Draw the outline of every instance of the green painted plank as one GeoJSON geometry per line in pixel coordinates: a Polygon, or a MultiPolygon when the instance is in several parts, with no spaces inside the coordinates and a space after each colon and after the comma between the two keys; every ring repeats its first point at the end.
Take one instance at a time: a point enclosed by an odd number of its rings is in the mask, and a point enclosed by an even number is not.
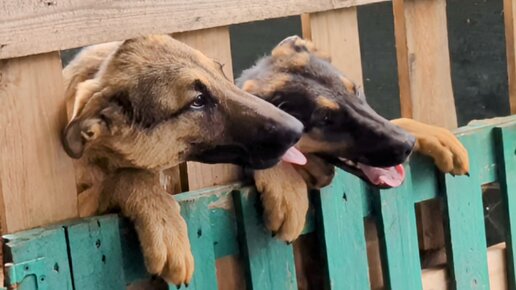
{"type": "Polygon", "coordinates": [[[239,224],[239,232],[241,236],[241,241],[242,247],[241,251],[246,265],[247,281],[247,288],[250,290],[298,290],[297,285],[294,258],[292,246],[271,237],[271,233],[267,231],[263,223],[261,212],[257,210],[259,200],[256,191],[248,188],[234,193],[235,207],[239,224]]]}
{"type": "Polygon", "coordinates": [[[501,188],[501,192],[504,200],[504,204],[508,219],[507,224],[507,234],[506,238],[507,248],[507,269],[509,289],[516,289],[516,214],[516,123],[499,127],[495,129],[497,145],[497,151],[499,175],[499,181],[501,188]]]}
{"type": "Polygon", "coordinates": [[[464,176],[453,177],[447,173],[444,178],[445,192],[445,221],[451,282],[455,289],[489,289],[489,284],[487,264],[487,256],[481,185],[479,176],[483,170],[478,165],[478,161],[481,156],[491,155],[486,152],[485,138],[482,134],[460,135],[459,140],[468,148],[470,159],[470,177],[464,176]]]}
{"type": "MultiPolygon", "coordinates": [[[[209,209],[210,197],[197,198],[194,202],[188,200],[180,202],[181,208],[181,213],[185,220],[188,228],[188,233],[195,263],[195,270],[192,281],[187,289],[191,290],[198,290],[217,289],[216,265],[215,258],[214,247],[211,228],[210,213],[209,209]]],[[[169,289],[177,289],[176,285],[169,285],[169,289]]],[[[186,289],[183,285],[181,289],[186,289]]]]}
{"type": "Polygon", "coordinates": [[[68,260],[67,246],[65,232],[63,228],[58,226],[50,226],[52,227],[40,228],[4,236],[6,249],[5,256],[11,258],[12,266],[6,267],[7,277],[7,283],[13,283],[20,282],[15,289],[22,290],[40,290],[49,289],[69,290],[73,289],[72,282],[68,260]]]}
{"type": "Polygon", "coordinates": [[[73,271],[74,289],[79,290],[102,290],[123,289],[125,286],[125,280],[123,270],[122,256],[118,217],[117,215],[104,216],[89,218],[84,220],[80,223],[69,225],[67,229],[69,248],[69,253],[73,271]]]}
{"type": "Polygon", "coordinates": [[[127,283],[129,283],[150,278],[150,276],[147,272],[145,267],[143,255],[142,255],[137,234],[132,224],[128,219],[119,216],[119,229],[122,252],[124,275],[127,283]]]}
{"type": "Polygon", "coordinates": [[[315,194],[315,206],[318,223],[318,234],[322,245],[327,266],[326,289],[338,289],[369,290],[370,288],[366,240],[365,242],[364,223],[362,209],[362,199],[367,194],[365,185],[359,178],[337,169],[335,178],[331,185],[321,189],[320,194],[315,194]]]}
{"type": "Polygon", "coordinates": [[[377,220],[383,267],[383,274],[386,289],[390,289],[394,290],[403,289],[418,290],[422,289],[421,272],[421,266],[419,256],[419,251],[415,210],[412,194],[413,193],[411,177],[410,166],[406,165],[407,176],[403,185],[397,188],[385,190],[379,190],[374,192],[374,205],[379,215],[377,220]]]}

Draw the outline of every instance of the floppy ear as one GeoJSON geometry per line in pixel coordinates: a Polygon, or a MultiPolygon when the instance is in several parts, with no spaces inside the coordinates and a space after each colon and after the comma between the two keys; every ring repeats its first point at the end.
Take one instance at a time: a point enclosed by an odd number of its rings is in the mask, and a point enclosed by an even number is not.
{"type": "Polygon", "coordinates": [[[84,120],[78,118],[73,120],[68,124],[63,133],[62,138],[63,147],[69,156],[77,159],[81,157],[84,151],[84,149],[87,143],[97,139],[106,128],[106,122],[101,118],[91,118],[84,120]]]}

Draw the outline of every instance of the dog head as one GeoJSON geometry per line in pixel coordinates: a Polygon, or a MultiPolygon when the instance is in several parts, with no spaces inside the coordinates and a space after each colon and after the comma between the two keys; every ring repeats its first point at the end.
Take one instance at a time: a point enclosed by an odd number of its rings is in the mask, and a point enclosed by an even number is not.
{"type": "Polygon", "coordinates": [[[361,177],[378,186],[396,186],[402,183],[398,180],[392,182],[386,178],[403,178],[403,168],[400,164],[408,158],[416,139],[377,114],[367,103],[362,90],[330,64],[329,60],[314,48],[313,44],[294,35],[284,40],[274,48],[271,54],[259,60],[256,65],[244,72],[237,82],[244,90],[269,102],[301,121],[304,126],[304,133],[297,146],[304,153],[313,153],[321,156],[332,163],[361,177]]]}
{"type": "MultiPolygon", "coordinates": [[[[95,77],[79,84],[75,93],[75,105],[72,119],[64,131],[62,140],[66,151],[71,157],[80,158],[86,150],[95,158],[114,162],[120,166],[134,166],[144,168],[166,168],[187,160],[209,163],[233,163],[254,168],[265,168],[274,165],[289,148],[299,140],[303,127],[299,121],[270,104],[239,89],[226,79],[220,65],[200,52],[166,36],[151,36],[129,40],[115,45],[99,66],[95,77]]],[[[96,47],[90,47],[90,53],[94,53],[96,47]]]]}

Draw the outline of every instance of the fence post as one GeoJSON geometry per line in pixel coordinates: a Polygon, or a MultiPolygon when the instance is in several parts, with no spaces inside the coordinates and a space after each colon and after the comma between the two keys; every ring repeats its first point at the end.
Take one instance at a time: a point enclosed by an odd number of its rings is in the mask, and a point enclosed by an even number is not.
{"type": "Polygon", "coordinates": [[[516,3],[512,0],[504,0],[504,9],[505,27],[507,58],[508,71],[509,87],[509,91],[511,111],[512,114],[516,114],[516,34],[516,19],[514,18],[516,15],[516,3]]]}
{"type": "MultiPolygon", "coordinates": [[[[457,122],[451,78],[447,31],[446,0],[425,1],[419,0],[393,0],[393,8],[400,93],[401,109],[402,116],[411,118],[431,124],[445,127],[451,129],[457,127],[457,122]]],[[[417,206],[417,212],[421,222],[419,231],[423,249],[437,249],[444,247],[444,231],[441,223],[436,223],[434,217],[440,215],[440,205],[437,200],[417,206]]]]}
{"type": "Polygon", "coordinates": [[[52,223],[77,216],[77,198],[73,165],[62,148],[60,140],[60,133],[66,121],[61,61],[58,51],[44,54],[0,61],[0,200],[0,223],[3,234],[52,223]]]}

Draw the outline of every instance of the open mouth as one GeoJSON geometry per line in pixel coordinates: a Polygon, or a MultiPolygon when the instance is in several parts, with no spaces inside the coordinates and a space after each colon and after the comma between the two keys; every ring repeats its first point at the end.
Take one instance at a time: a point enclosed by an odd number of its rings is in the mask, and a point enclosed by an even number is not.
{"type": "Polygon", "coordinates": [[[389,167],[377,167],[371,166],[340,157],[338,158],[325,155],[321,157],[338,167],[362,179],[372,185],[376,187],[384,189],[389,188],[397,187],[401,185],[405,179],[405,171],[403,165],[401,164],[389,167]]]}

